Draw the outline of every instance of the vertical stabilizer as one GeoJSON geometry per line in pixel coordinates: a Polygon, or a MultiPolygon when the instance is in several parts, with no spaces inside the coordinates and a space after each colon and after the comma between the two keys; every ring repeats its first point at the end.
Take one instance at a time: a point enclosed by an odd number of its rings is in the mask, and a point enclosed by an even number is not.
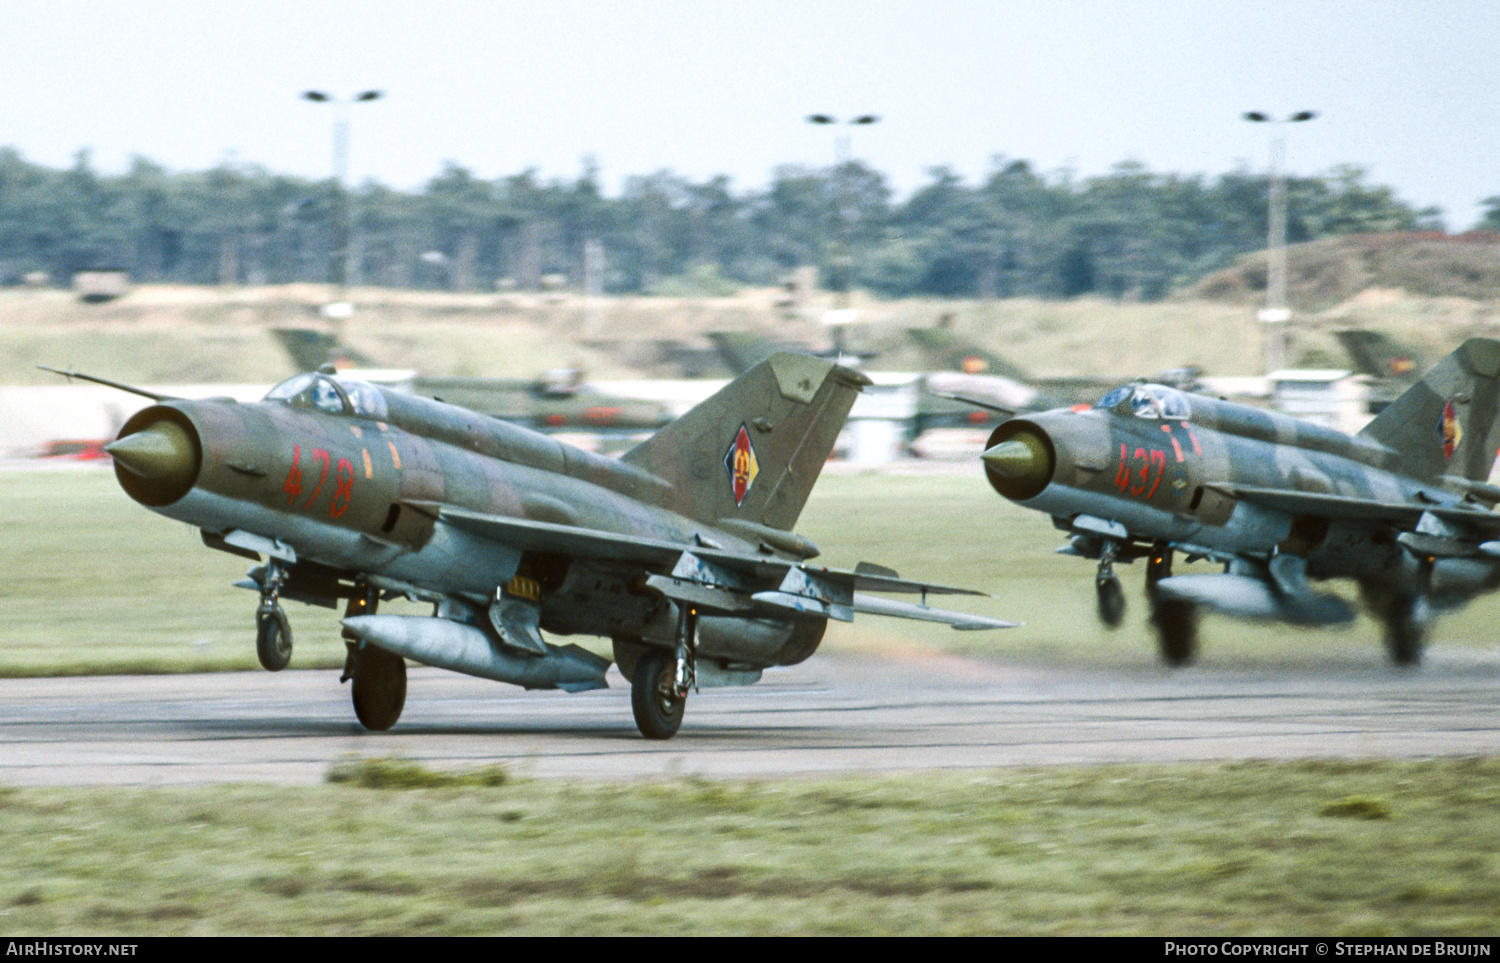
{"type": "Polygon", "coordinates": [[[1419,353],[1379,332],[1360,329],[1346,329],[1332,332],[1334,336],[1349,355],[1359,373],[1381,379],[1397,379],[1408,383],[1415,378],[1423,360],[1419,353]]]}
{"type": "Polygon", "coordinates": [[[1488,480],[1500,441],[1496,416],[1500,406],[1500,340],[1470,339],[1429,371],[1425,377],[1388,406],[1361,433],[1397,451],[1402,457],[1395,469],[1411,477],[1429,479],[1448,474],[1476,481],[1488,480]]]}
{"type": "Polygon", "coordinates": [[[1012,362],[942,328],[909,328],[906,333],[909,339],[927,355],[927,366],[934,370],[998,376],[1025,384],[1036,384],[1031,374],[1012,362]]]}
{"type": "Polygon", "coordinates": [[[762,362],[622,457],[668,482],[673,486],[661,506],[708,524],[734,519],[789,531],[795,523],[843,425],[859,389],[870,382],[862,375],[808,355],[778,354],[762,362]]]}

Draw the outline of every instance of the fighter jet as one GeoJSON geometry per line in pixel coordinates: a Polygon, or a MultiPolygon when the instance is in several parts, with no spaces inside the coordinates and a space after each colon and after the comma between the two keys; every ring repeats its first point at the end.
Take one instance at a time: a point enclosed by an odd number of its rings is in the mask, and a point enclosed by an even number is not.
{"type": "MultiPolygon", "coordinates": [[[[557,369],[534,379],[482,377],[442,377],[402,371],[394,381],[384,380],[388,386],[402,388],[414,394],[441,399],[479,413],[549,433],[558,432],[633,433],[661,428],[672,419],[666,405],[651,400],[603,392],[584,382],[578,369],[557,369]]],[[[374,380],[373,371],[382,368],[372,358],[339,341],[334,334],[299,328],[278,328],[271,331],[300,371],[311,371],[329,363],[341,369],[350,364],[365,370],[364,378],[374,380]]]]}
{"type": "Polygon", "coordinates": [[[518,686],[578,691],[604,687],[609,660],[576,645],[555,646],[540,633],[596,635],[612,639],[612,655],[632,687],[633,714],[643,736],[662,740],[677,733],[691,689],[754,683],[766,667],[800,663],[816,651],[830,619],[848,621],[858,612],[948,623],[959,630],[1007,627],[1015,623],[927,607],[926,595],[981,593],[905,580],[889,569],[864,563],[851,570],[814,566],[819,548],[792,529],[865,377],[816,358],[780,354],[770,358],[617,460],[569,447],[550,437],[457,407],[337,376],[331,367],[284,381],[257,403],[173,398],[89,376],[78,376],[142,394],[156,402],[129,419],[109,447],[118,482],[131,498],[161,515],[199,527],[205,546],[261,561],[242,585],[258,592],[256,647],[262,665],[273,672],[289,665],[294,643],[282,599],[345,609],[342,622],[355,715],[368,729],[388,730],[403,712],[407,659],[518,686]],[[378,603],[398,597],[432,604],[432,616],[377,614],[378,603]],[[921,603],[869,596],[870,592],[921,594],[921,603]]]}
{"type": "MultiPolygon", "coordinates": [[[[942,326],[931,328],[907,328],[906,334],[909,341],[923,352],[933,373],[927,377],[929,391],[941,397],[1011,415],[1023,412],[1035,412],[1075,404],[1088,405],[1123,379],[1085,375],[1040,377],[942,326]]],[[[1197,390],[1200,371],[1196,365],[1159,372],[1153,380],[1184,390],[1197,390]]]]}
{"type": "Polygon", "coordinates": [[[1046,514],[1069,536],[1063,552],[1095,560],[1099,616],[1109,626],[1119,625],[1126,605],[1114,565],[1146,557],[1146,589],[1163,659],[1173,665],[1189,662],[1195,654],[1198,610],[1207,608],[1234,616],[1316,626],[1351,621],[1356,611],[1339,596],[1314,589],[1314,580],[1354,579],[1367,609],[1383,626],[1388,655],[1399,665],[1416,664],[1434,607],[1462,603],[1500,584],[1500,488],[1488,483],[1500,439],[1500,342],[1472,338],[1353,436],[1270,412],[1143,382],[1114,389],[1088,411],[1059,410],[1007,420],[993,432],[982,458],[989,482],[1003,497],[1046,514]],[[1223,565],[1222,574],[1172,575],[1174,553],[1223,565]]]}

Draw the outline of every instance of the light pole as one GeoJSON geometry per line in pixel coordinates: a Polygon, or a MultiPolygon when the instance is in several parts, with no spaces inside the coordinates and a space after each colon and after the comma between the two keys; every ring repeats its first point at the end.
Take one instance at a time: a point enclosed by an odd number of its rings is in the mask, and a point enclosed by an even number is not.
{"type": "Polygon", "coordinates": [[[347,98],[340,98],[322,91],[308,90],[301,95],[306,101],[333,104],[336,110],[333,132],[333,144],[332,235],[329,256],[329,282],[333,289],[333,303],[325,307],[325,312],[337,316],[347,315],[346,294],[348,275],[348,259],[351,230],[350,207],[347,198],[345,184],[348,172],[349,136],[349,110],[351,105],[380,99],[384,93],[379,90],[366,90],[347,98]]]}
{"type": "Polygon", "coordinates": [[[1265,309],[1260,314],[1260,319],[1266,326],[1265,366],[1268,372],[1284,368],[1287,336],[1284,325],[1290,320],[1290,311],[1287,305],[1287,262],[1286,258],[1287,212],[1286,186],[1284,172],[1285,138],[1279,129],[1286,124],[1309,121],[1317,116],[1314,111],[1301,111],[1282,118],[1276,118],[1264,113],[1251,111],[1241,115],[1245,121],[1272,124],[1275,132],[1270,145],[1267,300],[1265,309]]]}
{"type": "Polygon", "coordinates": [[[842,327],[854,321],[851,303],[853,275],[852,244],[853,216],[852,180],[849,169],[852,158],[850,127],[873,125],[881,119],[876,115],[866,114],[843,120],[824,114],[814,114],[807,117],[807,122],[816,125],[829,125],[840,129],[835,138],[836,213],[837,225],[832,264],[832,286],[838,294],[838,308],[823,319],[833,328],[835,349],[840,356],[846,354],[842,327]]]}

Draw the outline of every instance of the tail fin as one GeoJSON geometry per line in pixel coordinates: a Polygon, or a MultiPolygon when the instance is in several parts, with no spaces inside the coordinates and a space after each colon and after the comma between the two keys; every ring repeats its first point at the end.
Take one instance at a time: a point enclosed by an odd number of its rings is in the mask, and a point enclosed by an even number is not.
{"type": "Polygon", "coordinates": [[[1382,379],[1396,379],[1409,382],[1416,377],[1421,358],[1417,352],[1379,332],[1361,329],[1343,329],[1332,333],[1352,359],[1359,373],[1382,379]]]}
{"type": "Polygon", "coordinates": [[[768,338],[752,332],[724,331],[706,334],[724,363],[736,376],[745,373],[760,362],[787,348],[768,338]]]}
{"type": "Polygon", "coordinates": [[[971,341],[942,328],[909,328],[906,332],[908,339],[926,354],[928,367],[937,371],[1000,376],[1024,384],[1034,384],[1035,380],[1030,373],[1005,358],[991,352],[971,341]]]}
{"type": "Polygon", "coordinates": [[[763,361],[625,455],[621,459],[668,481],[674,488],[663,497],[662,507],[706,523],[737,520],[789,531],[795,523],[832,448],[860,388],[871,382],[862,375],[807,355],[777,354],[763,361]]]}
{"type": "Polygon", "coordinates": [[[1361,433],[1401,453],[1400,472],[1422,480],[1450,474],[1474,481],[1487,481],[1495,460],[1500,433],[1496,417],[1500,407],[1500,341],[1475,338],[1465,342],[1380,413],[1361,433]]]}

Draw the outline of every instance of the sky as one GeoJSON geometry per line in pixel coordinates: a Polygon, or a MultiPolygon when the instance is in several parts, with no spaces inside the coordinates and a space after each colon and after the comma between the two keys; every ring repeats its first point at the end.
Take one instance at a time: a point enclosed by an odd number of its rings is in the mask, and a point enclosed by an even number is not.
{"type": "Polygon", "coordinates": [[[1046,176],[1084,178],[1134,160],[1155,173],[1214,176],[1236,170],[1265,170],[1273,136],[1284,136],[1288,171],[1308,176],[1353,163],[1414,207],[1441,207],[1449,230],[1465,230],[1482,216],[1482,199],[1500,194],[1500,4],[1490,0],[934,0],[469,0],[211,3],[200,0],[0,0],[0,141],[34,162],[62,168],[86,148],[96,169],[118,174],[140,155],[180,172],[240,163],[313,178],[329,175],[334,118],[344,109],[351,125],[350,178],[416,190],[451,161],[488,180],[535,168],[544,180],[577,178],[590,157],[612,196],[627,178],[669,169],[696,182],[727,174],[738,193],[766,185],[778,165],[828,166],[835,158],[837,134],[847,134],[852,155],[885,174],[902,197],[930,180],[929,170],[945,165],[975,184],[1002,158],[1024,160],[1046,176]],[[308,88],[343,96],[379,88],[384,98],[346,107],[300,99],[308,88]],[[873,126],[831,129],[806,123],[812,113],[880,116],[873,126]],[[1316,110],[1311,122],[1273,127],[1240,119],[1251,109],[1280,117],[1316,110]]]}

